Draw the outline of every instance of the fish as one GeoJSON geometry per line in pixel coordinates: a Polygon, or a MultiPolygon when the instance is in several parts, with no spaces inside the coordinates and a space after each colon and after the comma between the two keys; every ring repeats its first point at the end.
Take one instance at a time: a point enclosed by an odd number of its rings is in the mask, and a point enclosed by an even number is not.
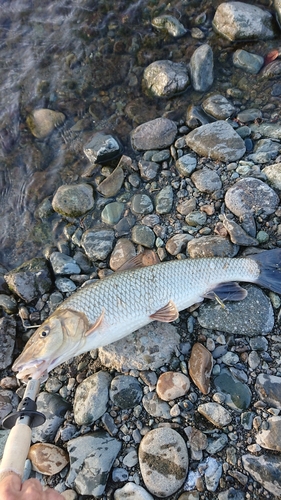
{"type": "Polygon", "coordinates": [[[153,321],[170,322],[177,320],[179,312],[201,302],[206,298],[215,299],[223,303],[227,300],[243,300],[248,292],[238,284],[241,282],[253,283],[281,294],[281,249],[277,248],[245,257],[231,258],[218,257],[210,258],[188,258],[184,260],[173,260],[113,273],[104,279],[98,280],[81,288],[63,301],[55,311],[42,324],[29,339],[21,353],[12,366],[19,380],[25,381],[31,378],[46,378],[52,369],[74,357],[91,350],[117,341],[153,321]]]}

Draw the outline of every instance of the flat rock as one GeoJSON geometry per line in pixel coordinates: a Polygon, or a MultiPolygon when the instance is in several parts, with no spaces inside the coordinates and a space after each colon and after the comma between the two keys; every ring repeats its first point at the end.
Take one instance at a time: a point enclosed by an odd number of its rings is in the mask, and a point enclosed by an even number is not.
{"type": "Polygon", "coordinates": [[[52,444],[44,443],[36,443],[30,447],[29,451],[28,456],[32,463],[33,469],[38,472],[45,475],[51,476],[60,472],[69,462],[68,455],[66,451],[52,444]]]}
{"type": "Polygon", "coordinates": [[[79,184],[67,185],[60,186],[56,192],[52,201],[52,206],[55,211],[60,214],[71,217],[78,217],[85,214],[94,207],[93,189],[91,185],[84,183],[79,184]]]}
{"type": "Polygon", "coordinates": [[[60,252],[53,252],[50,256],[50,261],[53,271],[56,275],[64,274],[69,275],[74,274],[78,274],[82,271],[78,265],[74,259],[68,255],[64,254],[60,252]]]}
{"type": "Polygon", "coordinates": [[[79,425],[90,425],[102,416],[105,412],[107,407],[109,390],[111,379],[110,374],[104,371],[99,371],[82,381],[82,382],[77,388],[75,393],[73,409],[75,422],[79,425]]]}
{"type": "Polygon", "coordinates": [[[214,380],[214,384],[217,390],[222,393],[225,397],[225,403],[231,408],[237,411],[244,411],[250,406],[252,398],[252,394],[250,389],[247,384],[244,383],[232,374],[228,369],[224,368],[218,376],[214,380]]]}
{"type": "Polygon", "coordinates": [[[203,394],[208,394],[210,390],[210,378],[213,366],[213,359],[211,353],[203,345],[199,343],[195,343],[193,346],[188,364],[189,374],[195,384],[203,394]]]}
{"type": "Polygon", "coordinates": [[[234,257],[238,252],[239,248],[237,245],[233,245],[228,239],[220,236],[202,236],[199,238],[195,238],[188,242],[187,247],[187,251],[190,257],[194,258],[209,257],[234,257]]]}
{"type": "Polygon", "coordinates": [[[104,260],[109,254],[112,250],[115,237],[113,230],[95,230],[89,229],[83,233],[81,244],[87,256],[92,260],[104,260]]]}
{"type": "Polygon", "coordinates": [[[236,302],[226,301],[224,309],[217,301],[206,301],[200,306],[198,320],[200,325],[205,328],[217,330],[233,334],[247,335],[251,337],[257,335],[270,333],[274,325],[274,316],[272,306],[270,300],[261,289],[254,286],[247,286],[248,295],[244,300],[236,302]]]}
{"type": "Polygon", "coordinates": [[[280,460],[278,456],[269,455],[265,455],[257,456],[251,454],[247,454],[242,456],[242,463],[245,470],[251,475],[253,479],[259,483],[268,491],[272,493],[276,498],[280,497],[281,493],[281,465],[280,460]]]}
{"type": "Polygon", "coordinates": [[[209,402],[207,403],[203,403],[198,406],[198,412],[214,425],[217,427],[222,428],[229,424],[232,420],[231,413],[219,404],[214,402],[209,402]]]}
{"type": "Polygon", "coordinates": [[[179,342],[180,338],[175,327],[168,323],[164,323],[154,322],[140,329],[136,332],[127,337],[109,345],[99,348],[99,357],[102,364],[108,368],[115,369],[120,372],[126,372],[132,369],[145,370],[149,369],[154,370],[169,362],[179,342]]]}
{"type": "Polygon", "coordinates": [[[265,402],[269,406],[276,408],[281,408],[281,377],[262,373],[257,376],[255,388],[261,400],[265,402]]]}
{"type": "Polygon", "coordinates": [[[45,415],[46,421],[41,425],[37,427],[32,429],[32,442],[50,442],[54,440],[57,431],[59,427],[63,422],[66,411],[70,408],[70,403],[64,401],[62,397],[57,394],[52,394],[45,392],[41,392],[38,397],[36,402],[37,404],[37,410],[45,415]]]}
{"type": "Polygon", "coordinates": [[[35,258],[25,262],[16,268],[4,275],[5,280],[12,292],[17,295],[26,302],[30,302],[39,297],[50,290],[52,286],[52,281],[50,271],[47,262],[44,258],[35,258]]]}
{"type": "Polygon", "coordinates": [[[142,440],[139,449],[139,460],[142,476],[147,489],[154,495],[158,497],[164,498],[173,494],[181,487],[184,482],[188,469],[188,457],[186,444],[180,434],[170,428],[158,428],[148,432],[142,440]]]}
{"type": "Polygon", "coordinates": [[[134,129],[131,135],[131,139],[132,147],[137,150],[145,150],[163,149],[169,147],[173,142],[176,136],[177,132],[177,128],[176,124],[172,121],[166,118],[157,118],[140,125],[134,129]]]}
{"type": "Polygon", "coordinates": [[[231,126],[231,125],[221,119],[215,122],[203,125],[191,131],[185,138],[187,145],[199,155],[209,157],[215,160],[227,162],[235,161],[242,158],[246,150],[244,142],[231,126]]]}
{"type": "Polygon", "coordinates": [[[258,214],[261,212],[267,215],[272,214],[276,209],[279,203],[279,198],[273,189],[264,182],[257,178],[247,177],[238,181],[226,191],[225,200],[226,205],[233,213],[239,217],[243,216],[248,213],[254,214],[258,214]]]}
{"type": "Polygon", "coordinates": [[[67,443],[67,447],[70,459],[70,471],[66,479],[66,483],[70,488],[74,487],[79,494],[99,497],[103,495],[107,482],[110,471],[115,459],[121,448],[121,442],[111,436],[103,431],[98,431],[72,439],[67,443]]]}
{"type": "Polygon", "coordinates": [[[180,372],[176,372],[168,371],[169,372],[162,373],[159,378],[157,382],[156,391],[158,395],[162,400],[167,401],[173,400],[180,397],[185,395],[189,390],[190,386],[190,382],[187,376],[180,372]]]}
{"type": "Polygon", "coordinates": [[[221,180],[218,174],[214,171],[204,166],[203,168],[194,172],[191,176],[192,181],[193,181],[196,187],[200,192],[204,192],[211,193],[215,191],[220,189],[222,186],[221,180]]]}
{"type": "Polygon", "coordinates": [[[122,159],[122,157],[120,161],[120,162],[110,175],[103,180],[97,187],[97,191],[103,195],[105,197],[109,197],[116,196],[117,194],[120,190],[122,186],[124,179],[124,172],[122,167],[120,163],[122,159]]]}
{"type": "Polygon", "coordinates": [[[267,419],[268,429],[263,429],[257,434],[256,439],[257,443],[264,448],[280,452],[281,450],[281,416],[274,416],[267,419]]]}
{"type": "Polygon", "coordinates": [[[213,21],[213,28],[220,34],[231,41],[270,39],[274,37],[273,18],[269,12],[256,6],[237,1],[233,1],[228,3],[225,2],[220,4],[216,11],[213,21]]]}
{"type": "Polygon", "coordinates": [[[214,78],[213,57],[213,52],[211,46],[208,44],[202,44],[195,50],[191,57],[190,62],[190,66],[191,82],[194,90],[201,92],[205,92],[210,88],[213,83],[214,78]]]}
{"type": "Polygon", "coordinates": [[[230,117],[234,112],[235,108],[231,102],[226,98],[222,95],[218,94],[214,94],[209,97],[202,102],[202,106],[204,111],[218,120],[224,120],[230,117]]]}

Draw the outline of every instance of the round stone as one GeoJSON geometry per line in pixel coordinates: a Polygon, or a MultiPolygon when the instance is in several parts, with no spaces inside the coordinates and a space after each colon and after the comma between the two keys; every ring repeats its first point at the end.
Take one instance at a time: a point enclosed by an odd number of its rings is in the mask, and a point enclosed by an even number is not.
{"type": "Polygon", "coordinates": [[[151,199],[148,195],[144,194],[136,194],[132,197],[131,202],[131,209],[134,214],[140,214],[145,215],[151,213],[153,210],[153,204],[151,199]]]}
{"type": "Polygon", "coordinates": [[[32,463],[33,469],[38,472],[40,472],[45,475],[49,475],[50,476],[58,473],[67,465],[69,461],[67,453],[62,449],[52,444],[46,443],[37,443],[32,445],[29,451],[28,456],[32,463]]]}
{"type": "Polygon", "coordinates": [[[66,185],[60,186],[55,194],[52,203],[53,210],[60,214],[71,217],[78,217],[86,213],[93,208],[94,204],[93,189],[89,184],[80,183],[82,184],[66,185]]]}
{"type": "Polygon", "coordinates": [[[173,494],[181,487],[185,480],[188,468],[188,457],[186,443],[178,432],[170,428],[158,428],[149,431],[141,441],[139,449],[139,460],[142,476],[147,489],[154,495],[162,498],[167,497],[173,494]]]}
{"type": "Polygon", "coordinates": [[[32,112],[27,118],[27,124],[32,133],[35,137],[39,139],[43,139],[49,136],[53,132],[56,127],[61,125],[65,120],[65,116],[63,113],[49,109],[40,108],[42,109],[37,109],[32,112]]]}
{"type": "Polygon", "coordinates": [[[190,386],[190,382],[187,376],[182,373],[178,372],[173,372],[169,371],[162,374],[160,376],[157,383],[156,390],[157,393],[160,398],[165,401],[169,401],[185,395],[188,391],[190,386]]]}
{"type": "Polygon", "coordinates": [[[122,409],[126,409],[135,407],[136,405],[140,403],[142,396],[142,392],[141,385],[135,377],[123,375],[118,375],[111,381],[110,394],[110,398],[113,402],[116,405],[122,409]]]}

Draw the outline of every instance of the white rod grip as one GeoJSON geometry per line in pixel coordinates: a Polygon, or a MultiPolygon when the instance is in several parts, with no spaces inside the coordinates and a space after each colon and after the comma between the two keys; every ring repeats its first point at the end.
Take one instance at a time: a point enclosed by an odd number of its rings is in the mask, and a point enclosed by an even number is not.
{"type": "Polygon", "coordinates": [[[24,424],[16,424],[11,430],[8,437],[5,447],[2,460],[0,467],[0,481],[6,477],[8,473],[13,472],[22,477],[25,465],[25,461],[27,457],[29,450],[31,442],[31,429],[28,425],[24,424]]]}

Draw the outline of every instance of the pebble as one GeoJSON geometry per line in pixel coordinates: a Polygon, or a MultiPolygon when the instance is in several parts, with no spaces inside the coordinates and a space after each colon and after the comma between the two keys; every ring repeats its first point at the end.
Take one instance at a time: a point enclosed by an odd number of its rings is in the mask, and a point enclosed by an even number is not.
{"type": "Polygon", "coordinates": [[[215,377],[214,382],[216,389],[220,391],[225,397],[224,401],[229,407],[238,411],[245,411],[250,406],[252,398],[252,394],[247,384],[243,383],[236,377],[227,369],[224,367],[218,377],[215,377]]]}
{"type": "Polygon", "coordinates": [[[170,419],[171,415],[170,414],[170,406],[159,398],[156,393],[152,392],[149,393],[144,395],[142,402],[143,406],[149,415],[153,417],[159,417],[165,419],[170,419]]]}
{"type": "Polygon", "coordinates": [[[193,345],[188,365],[189,374],[195,384],[203,394],[208,394],[210,390],[210,378],[213,366],[213,359],[211,353],[201,344],[197,342],[193,345]]]}
{"type": "Polygon", "coordinates": [[[75,393],[73,408],[75,422],[79,425],[90,425],[101,417],[105,412],[107,407],[109,388],[111,380],[111,376],[107,372],[99,371],[82,381],[78,386],[75,393]]]}
{"type": "Polygon", "coordinates": [[[190,386],[190,382],[187,376],[179,372],[175,372],[167,371],[169,372],[162,373],[159,378],[157,382],[156,390],[157,394],[162,400],[166,401],[170,401],[185,395],[189,390],[190,386]]]}
{"type": "Polygon", "coordinates": [[[57,394],[52,394],[45,392],[41,392],[38,396],[36,401],[37,405],[37,410],[45,415],[46,419],[45,423],[37,427],[32,429],[32,442],[49,442],[54,440],[57,431],[59,427],[63,422],[66,411],[70,408],[70,403],[67,402],[57,394]]]}
{"type": "Polygon", "coordinates": [[[208,44],[202,44],[195,50],[191,57],[190,62],[190,72],[191,82],[193,87],[195,91],[204,92],[208,90],[212,86],[214,79],[214,69],[213,52],[211,46],[208,44]]]}
{"type": "Polygon", "coordinates": [[[108,198],[115,196],[118,194],[121,188],[124,181],[124,172],[122,166],[121,167],[122,161],[123,156],[117,166],[110,175],[103,180],[97,187],[97,191],[105,197],[108,198]]]}
{"type": "Polygon", "coordinates": [[[118,375],[111,380],[110,391],[110,399],[114,404],[122,409],[132,408],[139,404],[142,398],[142,389],[140,384],[136,378],[128,375],[118,375]]]}
{"type": "Polygon", "coordinates": [[[0,340],[1,344],[0,357],[0,369],[2,370],[6,368],[11,365],[13,358],[13,353],[15,344],[16,334],[16,322],[14,318],[10,317],[2,317],[0,320],[0,340]]]}
{"type": "Polygon", "coordinates": [[[41,473],[45,475],[51,476],[60,472],[69,462],[68,455],[64,450],[52,444],[46,443],[36,443],[29,448],[28,458],[31,460],[33,469],[34,470],[41,473]]]}
{"type": "Polygon", "coordinates": [[[178,432],[170,428],[157,428],[148,432],[142,440],[139,447],[139,460],[142,476],[146,487],[153,495],[161,497],[167,497],[175,493],[183,485],[188,469],[188,457],[186,445],[183,439],[178,432]]]}
{"type": "Polygon", "coordinates": [[[276,163],[265,167],[262,171],[266,176],[271,186],[275,189],[279,191],[281,191],[281,163],[276,163]]]}
{"type": "Polygon", "coordinates": [[[54,211],[62,215],[72,217],[78,217],[85,214],[89,211],[94,207],[94,202],[93,189],[91,185],[84,183],[79,184],[69,185],[63,185],[58,188],[53,198],[52,203],[52,207],[54,211]]]}
{"type": "Polygon", "coordinates": [[[115,158],[121,154],[121,147],[119,142],[117,138],[111,135],[100,132],[96,132],[90,140],[84,147],[84,152],[87,157],[91,163],[104,163],[109,161],[115,158]]]}
{"type": "Polygon", "coordinates": [[[122,488],[115,490],[114,495],[114,500],[152,500],[155,498],[146,491],[143,487],[138,485],[133,482],[127,482],[122,488]]]}
{"type": "Polygon", "coordinates": [[[202,106],[204,111],[218,120],[225,120],[231,116],[235,112],[235,108],[231,102],[226,98],[222,95],[218,94],[214,94],[209,97],[203,101],[202,106]]]}
{"type": "Polygon", "coordinates": [[[138,164],[140,172],[141,178],[146,181],[150,181],[156,178],[157,175],[159,170],[159,164],[154,161],[150,161],[142,159],[138,162],[138,164]]]}
{"type": "Polygon", "coordinates": [[[186,145],[201,156],[203,156],[228,163],[229,162],[239,160],[244,154],[246,149],[244,142],[231,126],[231,125],[221,119],[215,122],[203,125],[193,130],[186,135],[186,145]]]}
{"type": "Polygon", "coordinates": [[[167,184],[167,186],[161,189],[157,194],[155,198],[155,209],[158,214],[166,214],[170,213],[173,203],[173,190],[171,186],[167,184]]]}
{"type": "Polygon", "coordinates": [[[147,248],[152,248],[154,247],[155,239],[155,235],[153,231],[149,227],[141,225],[137,225],[132,228],[131,238],[134,243],[138,245],[141,245],[147,248]]]}
{"type": "Polygon", "coordinates": [[[177,129],[176,125],[173,121],[166,118],[157,118],[147,122],[140,125],[132,131],[131,138],[132,147],[139,151],[144,150],[144,151],[154,149],[163,149],[170,146],[173,142],[175,138],[177,133],[177,129]]]}
{"type": "Polygon", "coordinates": [[[148,195],[144,194],[134,194],[131,200],[131,209],[134,214],[139,215],[137,214],[145,215],[150,213],[153,212],[154,208],[153,203],[151,199],[148,195]]]}
{"type": "Polygon", "coordinates": [[[281,417],[279,416],[268,417],[267,422],[268,428],[260,430],[256,437],[256,442],[262,447],[266,449],[277,451],[281,451],[281,443],[280,439],[281,429],[281,417]]]}
{"type": "Polygon", "coordinates": [[[63,124],[66,118],[64,114],[60,112],[49,109],[40,108],[32,111],[32,112],[27,118],[27,124],[31,132],[36,138],[40,139],[44,139],[48,137],[56,128],[63,124]]]}
{"type": "Polygon", "coordinates": [[[125,207],[123,203],[121,202],[113,202],[108,204],[107,204],[101,213],[101,220],[105,223],[109,225],[113,225],[117,224],[120,220],[124,212],[125,207]]]}
{"type": "Polygon", "coordinates": [[[261,211],[265,214],[268,215],[275,211],[280,200],[274,190],[261,180],[249,177],[237,181],[236,184],[228,189],[225,196],[225,201],[226,205],[233,213],[239,217],[243,216],[246,213],[251,213],[255,214],[261,211]]]}
{"type": "Polygon", "coordinates": [[[202,192],[212,193],[213,192],[220,189],[222,186],[221,180],[218,174],[214,171],[206,167],[196,171],[192,174],[191,178],[195,185],[198,190],[202,192]]]}
{"type": "Polygon", "coordinates": [[[156,61],[147,66],[143,75],[143,86],[148,94],[157,97],[169,98],[186,90],[189,85],[189,81],[188,68],[186,64],[181,62],[179,63],[173,62],[169,60],[162,60],[160,61],[156,61]]]}
{"type": "Polygon", "coordinates": [[[257,74],[260,70],[262,67],[264,63],[264,59],[263,57],[256,54],[250,53],[242,49],[239,49],[234,52],[233,57],[233,62],[234,66],[251,74],[257,74]]]}
{"type": "Polygon", "coordinates": [[[198,405],[198,412],[214,425],[217,427],[222,428],[226,426],[231,423],[232,419],[230,412],[218,403],[209,402],[198,405]]]}
{"type": "Polygon", "coordinates": [[[115,237],[113,230],[96,230],[89,229],[83,233],[81,244],[85,252],[89,259],[94,260],[104,260],[109,254],[112,250],[115,237]]]}
{"type": "Polygon", "coordinates": [[[187,154],[182,156],[177,160],[175,165],[177,170],[182,177],[190,177],[190,176],[196,168],[197,164],[197,160],[194,155],[190,154],[187,154]]]}
{"type": "Polygon", "coordinates": [[[53,252],[50,256],[50,261],[53,271],[55,275],[66,274],[66,275],[79,274],[81,271],[80,267],[77,264],[73,258],[60,252],[53,252]]]}
{"type": "Polygon", "coordinates": [[[223,237],[219,236],[202,236],[199,238],[193,239],[187,243],[187,249],[188,253],[191,258],[210,257],[234,257],[237,253],[239,248],[237,245],[233,245],[229,240],[223,237]]]}
{"type": "Polygon", "coordinates": [[[103,495],[109,474],[112,466],[121,448],[121,442],[101,430],[87,435],[78,437],[68,441],[67,448],[70,458],[71,468],[66,480],[66,484],[71,488],[75,487],[76,491],[82,495],[89,495],[99,497],[103,495]]]}
{"type": "Polygon", "coordinates": [[[153,18],[151,22],[152,26],[158,29],[158,30],[162,30],[166,31],[172,36],[176,38],[183,36],[187,33],[187,31],[183,25],[176,17],[170,15],[164,14],[165,15],[158,16],[153,18]]]}
{"type": "Polygon", "coordinates": [[[167,242],[165,246],[166,250],[172,255],[175,256],[182,252],[186,250],[187,242],[188,242],[193,239],[193,236],[192,236],[188,234],[177,234],[173,236],[167,241],[167,242]]]}
{"type": "Polygon", "coordinates": [[[255,385],[255,389],[257,392],[260,399],[268,405],[277,408],[281,408],[281,377],[273,375],[268,374],[260,373],[257,377],[255,385]]]}
{"type": "Polygon", "coordinates": [[[44,258],[34,258],[25,262],[18,267],[10,271],[4,275],[5,280],[8,285],[9,289],[23,300],[28,303],[42,295],[50,290],[52,286],[52,281],[50,271],[46,261],[44,258]]]}

